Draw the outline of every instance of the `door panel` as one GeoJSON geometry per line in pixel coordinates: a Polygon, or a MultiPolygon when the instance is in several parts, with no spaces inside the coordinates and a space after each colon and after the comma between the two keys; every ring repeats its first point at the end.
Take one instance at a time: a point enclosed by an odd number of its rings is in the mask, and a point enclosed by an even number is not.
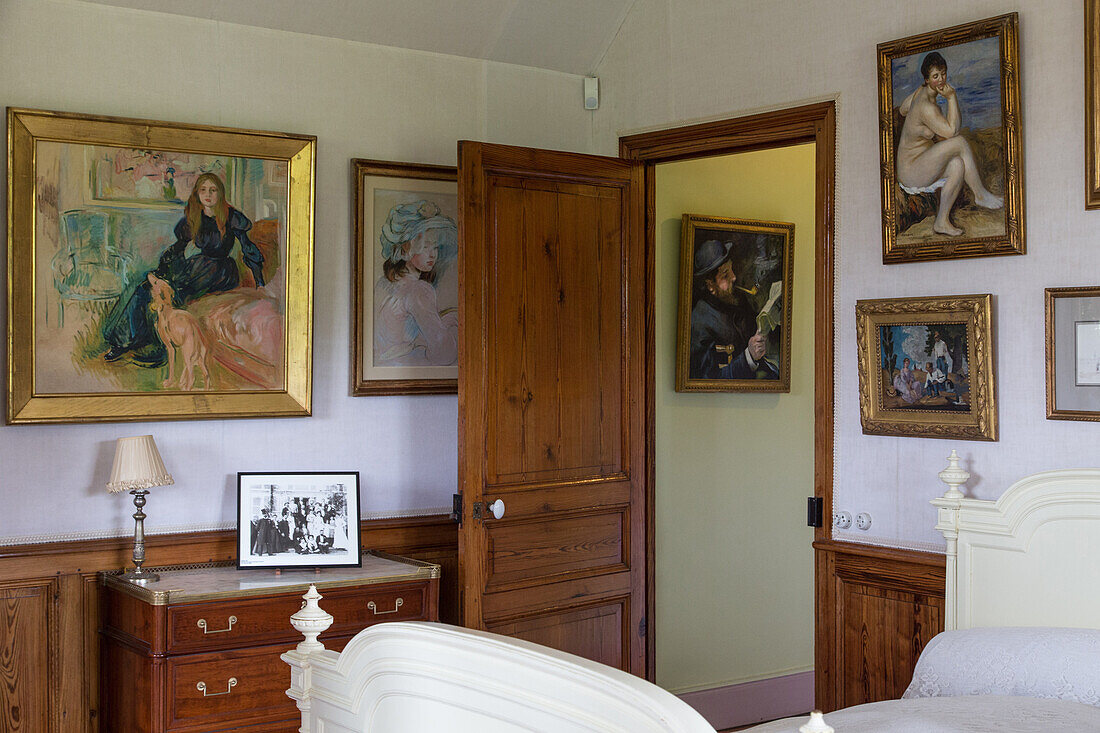
{"type": "Polygon", "coordinates": [[[644,262],[642,165],[618,159],[461,142],[459,175],[462,305],[459,395],[460,483],[464,506],[460,543],[464,621],[467,625],[513,634],[643,674],[645,669],[644,384],[644,262]],[[498,498],[506,504],[505,516],[496,520],[485,507],[498,498]]]}
{"type": "Polygon", "coordinates": [[[487,464],[490,485],[538,479],[597,476],[621,471],[621,440],[623,416],[620,408],[622,329],[619,303],[605,301],[616,294],[621,277],[619,223],[623,208],[621,197],[612,198],[596,187],[524,181],[512,177],[489,180],[489,221],[495,225],[489,242],[489,259],[502,275],[492,283],[491,328],[486,335],[494,369],[489,386],[490,453],[487,464]]]}
{"type": "Polygon", "coordinates": [[[566,574],[591,574],[595,571],[622,570],[628,565],[624,553],[626,546],[626,515],[620,512],[557,517],[505,524],[490,522],[488,529],[488,556],[490,575],[488,588],[493,589],[511,584],[518,586],[558,578],[566,574]]]}
{"type": "Polygon", "coordinates": [[[543,615],[492,625],[489,630],[583,656],[616,668],[623,668],[623,660],[629,652],[620,641],[628,635],[623,621],[628,615],[628,598],[619,598],[606,605],[581,609],[572,612],[543,615]]]}

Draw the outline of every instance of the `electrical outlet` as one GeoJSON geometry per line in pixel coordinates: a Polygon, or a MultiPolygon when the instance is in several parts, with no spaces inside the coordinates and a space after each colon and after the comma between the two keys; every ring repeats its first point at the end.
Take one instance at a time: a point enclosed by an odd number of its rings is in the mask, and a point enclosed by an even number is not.
{"type": "Polygon", "coordinates": [[[857,513],[855,520],[857,528],[865,531],[869,529],[872,523],[871,515],[865,512],[857,513]]]}
{"type": "Polygon", "coordinates": [[[841,529],[847,529],[851,527],[852,523],[852,517],[850,513],[845,511],[838,512],[834,512],[833,518],[833,522],[835,526],[841,529]]]}

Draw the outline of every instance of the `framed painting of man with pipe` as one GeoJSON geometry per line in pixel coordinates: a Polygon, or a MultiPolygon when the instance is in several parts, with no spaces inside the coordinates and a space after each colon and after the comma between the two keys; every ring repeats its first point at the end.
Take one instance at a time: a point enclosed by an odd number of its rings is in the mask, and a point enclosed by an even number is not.
{"type": "Polygon", "coordinates": [[[787,223],[684,214],[682,220],[676,375],[676,391],[790,392],[792,257],[795,225],[787,223]]]}

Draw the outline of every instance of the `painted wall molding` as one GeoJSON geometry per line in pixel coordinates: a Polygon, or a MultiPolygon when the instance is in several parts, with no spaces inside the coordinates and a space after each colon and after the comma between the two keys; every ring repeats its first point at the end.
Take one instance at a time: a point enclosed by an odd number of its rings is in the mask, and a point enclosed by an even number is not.
{"type": "MultiPolygon", "coordinates": [[[[16,545],[25,545],[132,537],[134,533],[134,526],[102,530],[98,531],[49,534],[0,536],[0,547],[16,545]]],[[[170,525],[145,529],[146,537],[173,534],[189,534],[207,532],[236,531],[236,522],[208,523],[197,524],[170,525]]],[[[425,517],[447,514],[451,511],[449,507],[435,507],[431,508],[402,510],[389,512],[366,512],[361,517],[361,521],[369,521],[406,518],[425,517]]]]}

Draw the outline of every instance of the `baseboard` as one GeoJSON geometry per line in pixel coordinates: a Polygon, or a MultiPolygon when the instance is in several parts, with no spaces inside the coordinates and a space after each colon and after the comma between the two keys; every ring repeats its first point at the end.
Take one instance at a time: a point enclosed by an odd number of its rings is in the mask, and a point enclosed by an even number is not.
{"type": "Polygon", "coordinates": [[[678,696],[693,707],[716,729],[720,730],[804,714],[814,708],[814,671],[798,673],[682,694],[678,696]]]}

